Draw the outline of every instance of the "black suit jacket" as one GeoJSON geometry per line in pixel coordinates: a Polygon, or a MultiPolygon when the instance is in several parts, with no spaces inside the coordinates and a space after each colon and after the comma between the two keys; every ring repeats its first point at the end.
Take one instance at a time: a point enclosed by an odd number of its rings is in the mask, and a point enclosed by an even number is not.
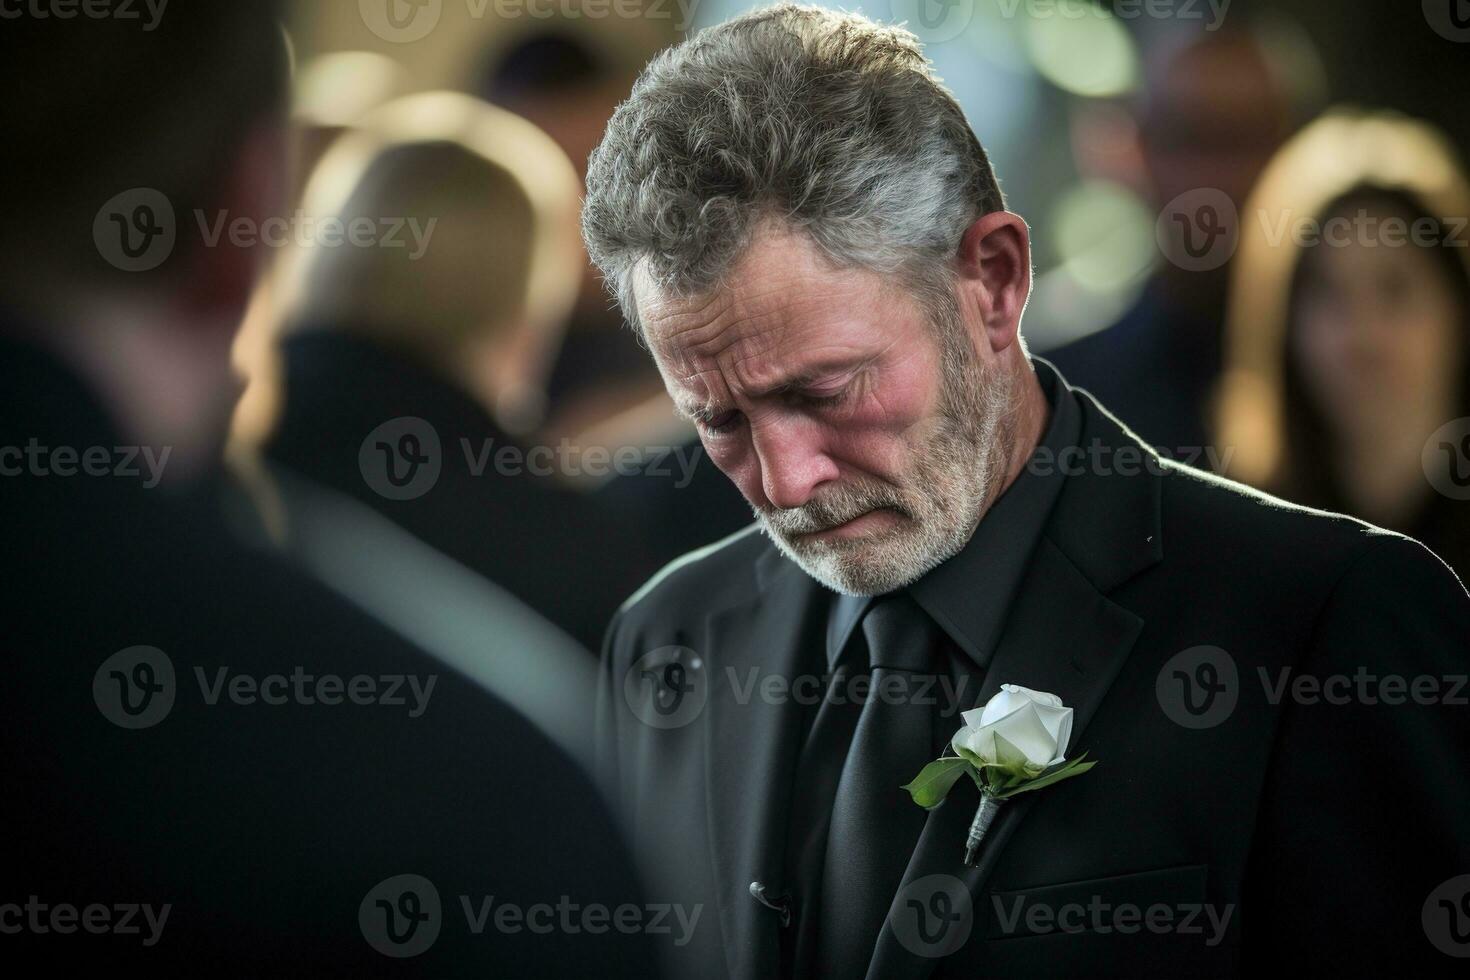
{"type": "MultiPolygon", "coordinates": [[[[117,976],[533,976],[644,975],[653,968],[652,937],[581,929],[532,930],[524,919],[496,928],[500,906],[575,903],[580,908],[643,903],[631,861],[591,780],[570,757],[473,675],[391,635],[309,574],[235,535],[217,506],[214,484],[145,487],[137,476],[70,474],[29,466],[8,452],[0,488],[8,524],[0,607],[5,627],[5,682],[0,685],[0,836],[0,960],[15,968],[23,959],[117,976]],[[134,730],[114,724],[94,690],[111,691],[110,657],[134,645],[154,647],[173,665],[173,705],[151,726],[134,730]],[[380,882],[415,874],[438,890],[439,910],[418,890],[428,948],[407,959],[382,953],[384,909],[409,890],[380,882]],[[111,921],[134,931],[90,933],[76,916],[54,928],[52,909],[106,907],[111,921]],[[137,907],[170,908],[154,943],[137,907]],[[309,701],[286,693],[291,689],[265,680],[302,674],[309,701]],[[352,703],[348,683],[371,678],[370,703],[352,703]],[[230,694],[238,679],[263,685],[230,694]],[[335,694],[317,681],[338,677],[335,694]],[[416,700],[408,676],[427,692],[416,700]]],[[[71,373],[28,347],[0,344],[0,447],[95,448],[116,464],[127,445],[71,373]]],[[[486,661],[535,657],[489,630],[477,639],[486,661]]],[[[399,938],[420,935],[398,919],[399,938]]],[[[129,687],[132,705],[153,704],[129,687]]]]}
{"type": "MultiPolygon", "coordinates": [[[[657,565],[644,558],[645,545],[621,515],[569,486],[552,455],[512,440],[471,396],[410,358],[345,330],[322,328],[295,333],[284,343],[285,397],[281,418],[265,450],[272,461],[369,506],[428,544],[506,590],[572,635],[589,651],[596,650],[607,622],[621,601],[657,565]],[[366,437],[384,423],[404,417],[422,418],[437,433],[439,476],[425,492],[407,499],[387,499],[367,483],[358,453],[366,437]],[[508,453],[509,464],[496,467],[497,453],[508,453]]],[[[582,467],[582,460],[570,458],[567,467],[582,467]]]]}
{"type": "MultiPolygon", "coordinates": [[[[1080,392],[1084,446],[1102,460],[1071,472],[1034,552],[975,704],[983,704],[1006,682],[1055,693],[1076,712],[1070,749],[1098,762],[1093,771],[1005,804],[981,849],[978,868],[962,867],[963,843],[978,797],[967,779],[928,818],[881,936],[848,938],[873,946],[868,978],[1249,975],[1268,966],[1351,973],[1411,966],[1444,973],[1461,964],[1433,947],[1426,929],[1444,931],[1452,913],[1429,899],[1439,885],[1470,870],[1467,779],[1470,709],[1464,705],[1470,601],[1454,574],[1417,542],[1345,517],[1306,510],[1156,457],[1090,397],[1080,392]],[[1342,701],[1338,676],[1432,677],[1439,704],[1311,703],[1311,677],[1342,701]],[[1134,915],[1163,905],[1149,927],[1134,915]]],[[[749,894],[752,880],[780,895],[787,815],[795,792],[802,709],[790,698],[762,696],[748,681],[796,673],[822,643],[825,591],[752,529],[673,564],[624,605],[606,637],[600,705],[604,773],[613,779],[642,851],[663,873],[663,887],[716,906],[718,934],[685,951],[700,974],[764,978],[778,973],[781,917],[749,894]]]]}

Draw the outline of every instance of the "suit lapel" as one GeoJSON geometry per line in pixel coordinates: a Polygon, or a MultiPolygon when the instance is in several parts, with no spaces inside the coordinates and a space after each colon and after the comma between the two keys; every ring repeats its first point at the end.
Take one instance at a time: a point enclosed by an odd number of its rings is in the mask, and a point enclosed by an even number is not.
{"type": "Polygon", "coordinates": [[[784,854],[791,790],[801,745],[802,706],[789,697],[763,700],[760,684],[774,674],[789,685],[803,670],[803,642],[817,643],[816,619],[825,607],[816,583],[772,549],[756,565],[760,591],[753,599],[709,616],[706,649],[713,651],[709,701],[706,711],[706,795],[710,836],[727,960],[732,978],[765,978],[779,973],[779,915],[751,897],[750,884],[759,880],[778,894],[784,887],[784,854]]]}
{"type": "MultiPolygon", "coordinates": [[[[1100,470],[1071,476],[1032,558],[974,706],[984,705],[1006,682],[1056,694],[1075,712],[1069,756],[1088,750],[1087,729],[1144,626],[1139,618],[1108,599],[1106,593],[1162,558],[1159,518],[1159,479],[1146,471],[1127,477],[1100,470]]],[[[964,841],[979,798],[973,784],[967,779],[957,784],[949,799],[929,816],[875,949],[868,973],[869,980],[928,977],[940,962],[917,943],[901,943],[891,923],[916,914],[908,902],[926,900],[927,887],[905,888],[929,875],[946,875],[960,880],[976,904],[1008,843],[1033,807],[1046,804],[1050,788],[1019,796],[1003,805],[981,847],[977,867],[963,866],[964,841]]],[[[1138,444],[1084,395],[1083,445],[1096,438],[1111,446],[1138,444]]]]}

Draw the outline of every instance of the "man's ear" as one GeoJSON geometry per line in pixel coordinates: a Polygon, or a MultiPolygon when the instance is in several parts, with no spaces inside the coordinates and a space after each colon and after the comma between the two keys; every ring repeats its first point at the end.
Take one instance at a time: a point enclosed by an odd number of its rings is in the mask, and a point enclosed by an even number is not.
{"type": "Polygon", "coordinates": [[[968,228],[962,238],[956,258],[960,304],[977,315],[984,328],[985,340],[991,350],[1000,353],[1014,343],[1031,285],[1031,265],[1028,229],[1023,219],[1011,212],[999,211],[981,216],[968,228]]]}

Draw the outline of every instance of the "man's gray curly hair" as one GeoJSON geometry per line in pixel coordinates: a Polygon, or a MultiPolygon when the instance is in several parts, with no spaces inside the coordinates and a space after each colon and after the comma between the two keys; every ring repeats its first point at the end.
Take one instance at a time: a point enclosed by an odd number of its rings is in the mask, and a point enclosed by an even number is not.
{"type": "Polygon", "coordinates": [[[706,29],[652,60],[610,122],[604,138],[590,158],[582,223],[587,247],[630,323],[641,333],[633,292],[633,273],[640,270],[661,290],[688,297],[714,289],[743,252],[761,219],[774,218],[808,235],[836,265],[896,274],[929,306],[946,302],[952,261],[965,230],[977,217],[1006,206],[989,161],[952,95],[944,88],[911,32],[853,14],[781,3],[706,29]]]}

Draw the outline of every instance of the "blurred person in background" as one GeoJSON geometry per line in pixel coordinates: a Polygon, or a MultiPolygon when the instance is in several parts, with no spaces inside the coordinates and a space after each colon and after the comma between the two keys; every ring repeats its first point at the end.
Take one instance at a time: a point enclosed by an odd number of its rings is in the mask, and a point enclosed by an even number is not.
{"type": "Polygon", "coordinates": [[[400,246],[332,247],[313,242],[288,254],[282,270],[284,408],[265,449],[271,460],[374,508],[426,543],[517,596],[594,650],[614,609],[647,571],[638,544],[589,497],[569,486],[572,474],[601,464],[563,445],[516,440],[541,414],[547,372],[578,284],[577,186],[574,170],[554,143],[527,121],[465,94],[433,92],[407,96],[368,115],[359,130],[329,151],[309,183],[303,208],[315,221],[400,226],[400,246]],[[425,483],[396,487],[379,479],[409,474],[416,453],[438,474],[425,483]]]}
{"type": "MultiPolygon", "coordinates": [[[[287,206],[293,209],[300,201],[305,182],[329,146],[355,128],[366,113],[406,93],[410,84],[408,71],[390,57],[368,51],[343,51],[320,55],[301,65],[293,75],[290,113],[291,189],[287,206]]],[[[227,460],[232,473],[262,487],[258,447],[280,414],[280,352],[276,344],[279,298],[273,293],[277,277],[265,276],[260,279],[234,343],[233,359],[238,373],[245,379],[245,387],[233,413],[227,460]]]]}
{"type": "MultiPolygon", "coordinates": [[[[1199,207],[1214,207],[1221,223],[1230,222],[1223,201],[1241,208],[1262,168],[1281,144],[1315,110],[1320,69],[1312,52],[1284,29],[1247,29],[1230,22],[1212,33],[1172,28],[1145,46],[1143,87],[1136,98],[1131,117],[1136,173],[1129,175],[1155,213],[1172,208],[1204,226],[1199,207]]],[[[1223,258],[1207,268],[1170,262],[1171,246],[1130,310],[1114,325],[1043,354],[1069,378],[1119,414],[1145,441],[1173,455],[1195,458],[1200,450],[1214,446],[1210,406],[1219,377],[1228,267],[1223,258]]]]}
{"type": "MultiPolygon", "coordinates": [[[[411,83],[409,74],[403,66],[385,55],[368,51],[340,51],[320,55],[303,64],[293,77],[291,117],[295,146],[292,174],[303,180],[311,174],[326,151],[335,141],[353,129],[364,116],[380,106],[408,93],[411,83]]],[[[291,199],[297,200],[304,188],[297,185],[291,199]]]]}
{"type": "Polygon", "coordinates": [[[1470,236],[1470,184],[1449,140],[1425,123],[1392,113],[1343,110],[1327,114],[1293,139],[1267,169],[1243,221],[1230,307],[1227,378],[1219,425],[1225,441],[1236,447],[1230,473],[1296,502],[1355,515],[1411,535],[1439,554],[1463,579],[1470,578],[1470,236]]]}
{"type": "MultiPolygon", "coordinates": [[[[492,52],[481,71],[479,95],[531,121],[558,144],[577,170],[579,199],[588,159],[618,102],[627,96],[633,78],[588,37],[565,28],[521,36],[504,49],[492,52]]],[[[583,251],[579,256],[582,280],[547,383],[548,415],[544,425],[550,437],[574,437],[663,393],[661,382],[634,337],[622,328],[621,320],[611,305],[594,268],[583,251]]]]}
{"type": "MultiPolygon", "coordinates": [[[[36,964],[126,976],[367,976],[387,970],[408,975],[644,975],[652,967],[640,936],[557,929],[553,935],[474,928],[462,905],[551,903],[617,906],[640,894],[598,794],[574,760],[505,696],[516,688],[474,663],[402,641],[336,583],[246,538],[247,513],[226,510],[219,449],[235,390],[228,353],[262,258],[249,232],[277,218],[285,188],[285,47],[274,4],[177,4],[148,27],[125,17],[8,16],[1,70],[7,175],[0,192],[0,488],[7,516],[6,683],[0,691],[3,855],[0,859],[0,955],[12,971],[36,964]],[[213,240],[206,230],[219,218],[235,230],[213,240]]],[[[518,604],[492,602],[477,609],[480,646],[535,657],[541,640],[518,604]]],[[[399,606],[415,605],[372,524],[361,545],[336,539],[338,556],[395,585],[399,606]]],[[[580,698],[575,677],[554,679],[565,701],[580,698]]]]}
{"type": "MultiPolygon", "coordinates": [[[[548,414],[544,429],[547,439],[571,438],[581,447],[598,446],[609,452],[636,451],[641,457],[636,469],[585,484],[605,509],[643,544],[638,581],[677,556],[728,535],[752,522],[750,507],[702,450],[696,430],[675,414],[662,382],[633,333],[626,330],[596,271],[583,254],[583,283],[547,386],[548,414]]],[[[482,90],[488,99],[521,114],[548,132],[571,158],[584,182],[587,162],[618,102],[627,96],[632,81],[587,41],[566,31],[531,34],[495,55],[487,66],[482,90]]]]}

